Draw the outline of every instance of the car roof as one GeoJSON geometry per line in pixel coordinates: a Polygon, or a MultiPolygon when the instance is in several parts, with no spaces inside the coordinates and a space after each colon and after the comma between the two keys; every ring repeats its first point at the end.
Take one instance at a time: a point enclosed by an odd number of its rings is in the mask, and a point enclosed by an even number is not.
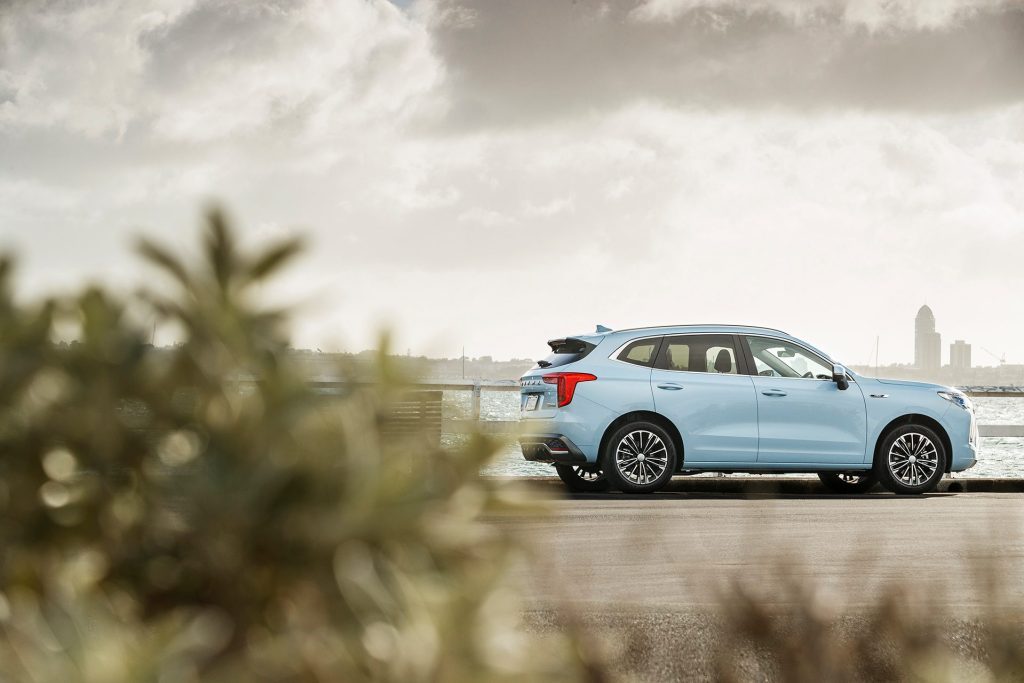
{"type": "Polygon", "coordinates": [[[655,333],[670,333],[675,330],[690,332],[695,331],[704,331],[717,330],[732,333],[755,332],[773,332],[791,337],[789,333],[779,329],[759,326],[736,324],[679,324],[675,325],[667,325],[626,328],[614,330],[614,333],[627,333],[651,331],[655,333]]]}

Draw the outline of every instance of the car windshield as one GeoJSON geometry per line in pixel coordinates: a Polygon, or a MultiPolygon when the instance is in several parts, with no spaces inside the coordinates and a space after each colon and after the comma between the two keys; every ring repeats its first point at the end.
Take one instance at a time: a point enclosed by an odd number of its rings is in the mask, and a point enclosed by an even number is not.
{"type": "Polygon", "coordinates": [[[825,360],[801,347],[781,340],[762,337],[747,337],[747,343],[752,354],[758,375],[826,379],[832,379],[831,366],[825,360]]]}

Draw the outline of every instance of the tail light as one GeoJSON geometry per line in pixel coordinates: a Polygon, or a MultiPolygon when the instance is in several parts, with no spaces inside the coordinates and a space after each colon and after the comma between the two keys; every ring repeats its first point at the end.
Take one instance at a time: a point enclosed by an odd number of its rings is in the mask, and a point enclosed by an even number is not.
{"type": "Polygon", "coordinates": [[[590,373],[567,372],[557,372],[543,375],[542,379],[544,383],[557,385],[557,404],[559,408],[569,404],[572,401],[577,384],[581,382],[593,381],[598,378],[590,373]]]}

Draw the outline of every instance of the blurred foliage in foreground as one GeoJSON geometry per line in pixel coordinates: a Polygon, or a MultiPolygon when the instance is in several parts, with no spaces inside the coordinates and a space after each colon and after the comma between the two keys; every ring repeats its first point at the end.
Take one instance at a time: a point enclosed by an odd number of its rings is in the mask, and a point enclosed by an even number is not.
{"type": "Polygon", "coordinates": [[[912,578],[888,584],[859,611],[842,607],[839,599],[808,578],[801,578],[794,564],[778,564],[772,569],[781,580],[781,590],[769,595],[752,581],[735,578],[719,594],[722,639],[718,646],[715,679],[727,683],[751,680],[779,680],[795,683],[878,681],[916,681],[922,683],[1001,682],[1024,681],[1024,616],[1019,601],[1010,596],[1000,577],[1001,559],[978,554],[972,564],[976,577],[977,606],[962,606],[952,613],[939,598],[943,592],[915,582],[912,578]]]}
{"type": "Polygon", "coordinates": [[[458,450],[443,449],[418,435],[389,437],[380,427],[389,404],[402,388],[381,351],[377,385],[335,398],[314,394],[286,364],[285,312],[263,309],[256,300],[256,288],[301,250],[293,240],[249,256],[237,248],[221,214],[209,215],[202,261],[192,267],[155,244],[142,243],[140,253],[174,282],[169,295],[117,296],[98,288],[43,303],[18,304],[13,296],[11,261],[0,268],[0,680],[35,681],[401,681],[558,680],[581,670],[570,643],[559,637],[530,640],[518,626],[519,610],[502,575],[515,548],[503,531],[480,521],[481,514],[520,505],[495,484],[480,480],[478,470],[495,449],[480,437],[458,450]],[[159,353],[147,344],[147,323],[155,315],[179,330],[182,344],[159,353]],[[76,327],[77,344],[58,344],[57,330],[76,327]]]}

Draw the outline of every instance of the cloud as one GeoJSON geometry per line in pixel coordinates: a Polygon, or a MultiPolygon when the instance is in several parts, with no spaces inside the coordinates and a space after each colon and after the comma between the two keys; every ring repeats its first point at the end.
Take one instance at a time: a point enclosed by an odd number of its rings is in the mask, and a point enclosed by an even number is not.
{"type": "Polygon", "coordinates": [[[0,126],[58,126],[91,136],[128,135],[165,142],[205,142],[270,130],[300,130],[325,124],[356,126],[381,117],[402,118],[410,109],[410,100],[434,87],[438,65],[424,48],[426,32],[388,2],[332,2],[317,0],[240,3],[227,0],[105,0],[98,2],[15,2],[0,11],[0,126]]]}
{"type": "MultiPolygon", "coordinates": [[[[403,10],[381,0],[237,3],[224,0],[14,1],[0,4],[0,233],[25,254],[27,283],[35,292],[124,269],[127,239],[141,228],[184,249],[199,207],[208,197],[220,197],[255,236],[309,231],[314,250],[286,284],[288,294],[318,306],[298,323],[298,344],[327,347],[346,329],[352,346],[368,343],[375,320],[399,320],[416,350],[445,335],[497,357],[530,355],[545,338],[604,323],[616,325],[719,318],[791,327],[850,360],[861,359],[879,329],[901,329],[903,300],[911,313],[925,299],[979,330],[977,343],[1010,349],[997,334],[1023,340],[1024,304],[1007,293],[1024,284],[1013,258],[1024,249],[1024,10],[1014,3],[937,0],[639,0],[627,3],[557,0],[419,0],[403,10]],[[997,322],[971,317],[977,300],[990,300],[1005,312],[997,322]]],[[[910,354],[912,328],[902,340],[883,341],[895,358],[910,354]]],[[[938,311],[948,334],[956,329],[952,315],[938,311]]]]}
{"type": "Polygon", "coordinates": [[[562,214],[572,213],[575,209],[575,202],[573,197],[562,197],[542,202],[534,202],[528,201],[524,208],[524,213],[529,217],[548,218],[562,214]]]}
{"type": "MultiPolygon", "coordinates": [[[[423,189],[425,165],[418,162],[396,172],[395,142],[411,119],[429,112],[442,65],[430,52],[426,28],[386,1],[334,2],[326,1],[240,3],[217,0],[119,0],[32,2],[16,0],[0,4],[0,157],[13,162],[0,167],[0,181],[27,181],[56,197],[75,195],[91,216],[104,217],[110,227],[98,230],[97,248],[113,250],[125,233],[142,225],[162,228],[173,220],[192,220],[194,208],[211,195],[252,206],[290,208],[281,221],[308,220],[311,215],[293,206],[307,192],[317,195],[316,204],[334,208],[349,195],[385,196],[389,182],[412,208],[453,201],[457,188],[423,189]],[[372,176],[373,189],[360,182],[372,176]]],[[[35,243],[86,228],[82,214],[53,222],[43,234],[24,229],[24,242],[35,243]]],[[[401,164],[415,158],[413,150],[402,145],[401,164]]]]}
{"type": "Polygon", "coordinates": [[[942,30],[982,12],[1002,12],[1012,7],[1013,0],[643,0],[630,11],[629,16],[637,21],[666,22],[677,21],[695,12],[704,12],[717,18],[719,27],[727,25],[730,18],[738,13],[776,15],[795,25],[806,27],[824,23],[838,24],[851,29],[865,28],[872,32],[897,31],[942,30]]]}
{"type": "Polygon", "coordinates": [[[508,225],[515,222],[513,218],[507,215],[494,210],[478,207],[474,207],[464,211],[458,215],[457,220],[461,223],[465,223],[490,228],[508,225]]]}
{"type": "Polygon", "coordinates": [[[764,0],[648,0],[642,3],[556,2],[537,0],[526,2],[438,0],[433,26],[437,50],[449,67],[448,94],[452,101],[451,127],[532,124],[554,118],[578,116],[644,101],[658,101],[673,106],[720,107],[787,106],[801,111],[857,107],[885,110],[948,111],[998,106],[1024,99],[1024,6],[1008,2],[823,0],[768,2],[764,0]]]}

